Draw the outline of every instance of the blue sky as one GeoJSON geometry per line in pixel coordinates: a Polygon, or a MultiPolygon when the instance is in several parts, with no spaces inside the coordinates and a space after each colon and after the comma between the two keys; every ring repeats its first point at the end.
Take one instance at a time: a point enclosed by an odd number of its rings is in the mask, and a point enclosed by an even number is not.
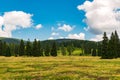
{"type": "MultiPolygon", "coordinates": [[[[91,32],[83,29],[89,25],[83,21],[86,17],[85,14],[86,14],[81,8],[81,10],[77,8],[79,5],[83,5],[86,1],[87,2],[86,0],[28,0],[1,0],[0,5],[0,16],[7,15],[6,12],[9,13],[13,11],[20,11],[24,13],[29,14],[31,15],[30,19],[32,20],[31,23],[31,24],[33,24],[28,27],[20,27],[15,29],[9,30],[9,33],[7,34],[11,33],[11,36],[7,36],[7,37],[11,37],[16,38],[23,39],[27,40],[28,38],[31,40],[38,39],[43,40],[50,39],[67,38],[85,39],[89,40],[94,37],[95,37],[96,34],[91,33],[91,32]],[[38,25],[40,25],[38,29],[36,29],[37,24],[38,25]],[[65,28],[67,29],[64,29],[65,28]]],[[[15,20],[11,18],[12,20],[17,21],[15,20]]],[[[91,1],[89,0],[89,1],[90,3],[91,1]]],[[[23,24],[19,25],[20,26],[23,24]]],[[[21,20],[23,20],[22,18],[21,20]]]]}

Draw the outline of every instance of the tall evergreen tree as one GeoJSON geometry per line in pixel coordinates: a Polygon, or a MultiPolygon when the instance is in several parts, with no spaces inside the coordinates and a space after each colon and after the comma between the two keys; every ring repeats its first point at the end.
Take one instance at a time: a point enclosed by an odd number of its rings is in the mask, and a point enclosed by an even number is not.
{"type": "Polygon", "coordinates": [[[95,47],[92,51],[92,56],[97,56],[97,53],[95,47]]]}
{"type": "Polygon", "coordinates": [[[38,46],[36,38],[33,43],[32,51],[32,55],[36,57],[38,56],[38,46]]]}
{"type": "Polygon", "coordinates": [[[7,46],[6,42],[3,42],[2,50],[3,52],[2,51],[3,54],[2,55],[4,56],[6,52],[7,48],[7,46]]]}
{"type": "Polygon", "coordinates": [[[5,54],[6,57],[10,57],[11,55],[11,51],[9,46],[7,46],[5,54]]]}
{"type": "Polygon", "coordinates": [[[3,43],[0,39],[0,56],[3,56],[3,43]]]}
{"type": "Polygon", "coordinates": [[[47,42],[44,50],[44,54],[45,56],[49,56],[50,54],[50,47],[48,43],[47,42]]]}
{"type": "MultiPolygon", "coordinates": [[[[15,49],[16,47],[14,43],[10,43],[8,46],[10,47],[11,55],[11,56],[15,56],[16,54],[15,53],[15,49]]],[[[5,44],[6,44],[6,43],[5,42],[5,44]]]]}
{"type": "Polygon", "coordinates": [[[16,58],[19,54],[19,45],[15,45],[15,47],[14,51],[16,58]]]}
{"type": "Polygon", "coordinates": [[[104,58],[109,58],[107,57],[108,55],[108,38],[106,32],[104,32],[102,44],[102,53],[101,58],[106,59],[104,58]]]}
{"type": "Polygon", "coordinates": [[[120,47],[119,49],[120,45],[119,36],[118,35],[116,29],[115,32],[115,58],[120,57],[120,47]]]}
{"type": "Polygon", "coordinates": [[[38,41],[37,46],[38,51],[37,55],[39,56],[43,56],[41,45],[40,41],[38,41]]]}
{"type": "Polygon", "coordinates": [[[107,51],[108,55],[107,53],[107,58],[110,59],[114,58],[116,53],[115,52],[115,36],[113,32],[112,33],[109,41],[108,48],[108,53],[107,51]]]}
{"type": "Polygon", "coordinates": [[[57,56],[57,49],[56,42],[54,41],[52,46],[50,54],[52,55],[50,56],[57,56]]]}
{"type": "Polygon", "coordinates": [[[21,56],[25,55],[25,48],[24,41],[22,40],[20,41],[19,50],[19,56],[21,56]]]}
{"type": "Polygon", "coordinates": [[[26,55],[28,56],[32,56],[32,49],[30,40],[28,39],[27,43],[26,44],[26,55]]]}
{"type": "Polygon", "coordinates": [[[63,56],[65,56],[67,52],[66,53],[66,49],[62,43],[61,50],[61,52],[63,56]]]}

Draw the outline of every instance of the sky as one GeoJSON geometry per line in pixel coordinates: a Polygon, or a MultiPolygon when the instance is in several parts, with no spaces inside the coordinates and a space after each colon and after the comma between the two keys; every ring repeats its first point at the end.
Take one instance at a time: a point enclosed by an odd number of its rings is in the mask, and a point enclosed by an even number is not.
{"type": "Polygon", "coordinates": [[[30,1],[24,0],[0,0],[0,37],[8,37],[22,39],[26,40],[31,39],[29,40],[34,40],[35,38],[39,40],[56,39],[61,39],[66,38],[73,39],[88,40],[97,41],[102,40],[102,38],[103,32],[107,32],[108,36],[115,30],[117,30],[119,34],[120,32],[120,0],[73,0],[28,0],[30,1]]]}

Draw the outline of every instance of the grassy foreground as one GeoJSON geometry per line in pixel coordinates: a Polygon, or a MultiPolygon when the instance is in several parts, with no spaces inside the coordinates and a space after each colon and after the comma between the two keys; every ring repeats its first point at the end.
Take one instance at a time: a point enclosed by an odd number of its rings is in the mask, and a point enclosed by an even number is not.
{"type": "Polygon", "coordinates": [[[100,57],[89,57],[83,56],[85,57],[75,56],[68,56],[62,57],[64,56],[61,56],[57,57],[7,57],[9,58],[4,57],[0,57],[0,80],[120,80],[120,59],[104,60],[98,58],[100,57]]]}

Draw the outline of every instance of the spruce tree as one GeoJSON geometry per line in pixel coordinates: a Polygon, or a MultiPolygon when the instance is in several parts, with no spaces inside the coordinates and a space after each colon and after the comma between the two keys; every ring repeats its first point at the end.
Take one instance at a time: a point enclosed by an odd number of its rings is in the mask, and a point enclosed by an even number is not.
{"type": "Polygon", "coordinates": [[[32,51],[32,55],[35,57],[39,56],[38,55],[38,46],[36,38],[33,43],[32,51]]]}
{"type": "Polygon", "coordinates": [[[39,56],[43,56],[41,45],[40,41],[38,41],[37,46],[38,51],[37,55],[39,56]]]}
{"type": "Polygon", "coordinates": [[[61,52],[63,56],[65,56],[67,52],[66,53],[66,49],[62,43],[61,50],[61,52]]]}
{"type": "MultiPolygon", "coordinates": [[[[6,42],[3,42],[2,51],[2,55],[4,56],[6,52],[7,48],[7,46],[6,42]]],[[[10,47],[9,46],[9,48],[10,48],[10,47]]]]}
{"type": "Polygon", "coordinates": [[[95,47],[92,51],[92,56],[97,56],[97,53],[95,47]]]}
{"type": "Polygon", "coordinates": [[[112,33],[109,41],[108,48],[108,53],[107,51],[108,55],[107,53],[107,58],[110,59],[114,58],[114,53],[115,55],[114,48],[114,40],[115,40],[113,32],[112,33]]]}
{"type": "Polygon", "coordinates": [[[9,46],[7,46],[6,50],[5,54],[6,52],[5,56],[7,57],[10,57],[11,55],[11,51],[9,46]]]}
{"type": "Polygon", "coordinates": [[[16,58],[19,54],[19,45],[15,45],[15,47],[14,51],[16,58]]]}
{"type": "Polygon", "coordinates": [[[32,56],[32,49],[30,40],[28,39],[27,43],[26,44],[26,55],[28,56],[32,56]]]}
{"type": "Polygon", "coordinates": [[[44,50],[44,54],[45,56],[49,56],[50,54],[50,47],[48,43],[47,42],[44,50]]]}
{"type": "Polygon", "coordinates": [[[106,34],[106,32],[104,32],[102,44],[102,53],[101,58],[105,59],[108,58],[108,38],[106,34]]]}
{"type": "Polygon", "coordinates": [[[119,46],[120,44],[119,37],[116,30],[115,31],[115,58],[120,57],[120,50],[119,46]]]}
{"type": "Polygon", "coordinates": [[[50,54],[52,55],[50,56],[57,56],[57,49],[56,42],[54,41],[52,46],[50,54]]]}
{"type": "Polygon", "coordinates": [[[25,55],[25,48],[24,41],[22,40],[20,41],[19,50],[19,56],[21,56],[25,55]]]}
{"type": "Polygon", "coordinates": [[[0,56],[3,56],[3,43],[0,39],[0,56]]]}

